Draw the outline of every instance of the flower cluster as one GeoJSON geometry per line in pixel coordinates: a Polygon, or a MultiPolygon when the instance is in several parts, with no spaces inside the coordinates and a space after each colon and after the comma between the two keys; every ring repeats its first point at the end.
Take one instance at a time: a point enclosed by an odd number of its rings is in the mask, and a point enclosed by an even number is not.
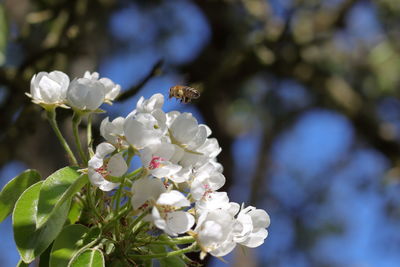
{"type": "Polygon", "coordinates": [[[263,243],[268,234],[266,229],[270,223],[269,215],[263,210],[252,207],[245,207],[230,201],[226,192],[217,192],[225,183],[222,165],[217,162],[216,157],[222,151],[215,137],[210,139],[211,131],[208,126],[198,123],[191,113],[182,113],[175,111],[165,113],[162,109],[164,98],[162,94],[155,94],[149,99],[140,98],[135,109],[125,118],[119,117],[111,121],[107,118],[102,121],[100,131],[106,141],[97,146],[95,155],[90,159],[88,166],[89,179],[93,185],[104,191],[110,191],[121,185],[117,177],[130,177],[127,171],[130,159],[134,154],[140,157],[142,165],[140,175],[132,179],[131,194],[131,206],[138,214],[148,211],[146,219],[170,236],[176,236],[186,233],[194,237],[200,246],[203,256],[207,253],[217,256],[224,256],[233,250],[237,243],[249,247],[257,247],[263,243]]]}
{"type": "Polygon", "coordinates": [[[71,107],[76,110],[85,111],[93,111],[98,109],[103,102],[111,104],[113,100],[117,97],[121,89],[120,85],[116,84],[107,78],[99,78],[99,74],[96,72],[91,73],[87,71],[82,78],[77,78],[70,82],[69,77],[64,73],[60,71],[53,71],[49,73],[43,72],[35,74],[31,80],[30,94],[26,94],[32,99],[32,102],[40,105],[47,109],[56,107],[58,106],[66,108],[71,107]]]}
{"type": "MultiPolygon", "coordinates": [[[[249,247],[257,247],[263,243],[268,234],[267,228],[270,223],[269,215],[263,210],[230,202],[226,192],[217,191],[226,183],[222,165],[216,159],[221,150],[217,140],[211,137],[211,129],[203,124],[199,124],[192,114],[173,111],[167,113],[163,111],[164,96],[158,93],[147,99],[141,97],[134,110],[125,117],[119,117],[110,121],[108,117],[103,120],[100,126],[100,133],[105,140],[97,146],[94,152],[91,146],[91,121],[88,120],[87,151],[82,147],[79,135],[79,125],[82,116],[97,112],[103,103],[111,104],[120,92],[120,86],[107,78],[99,78],[99,74],[86,72],[83,77],[74,79],[71,83],[67,75],[59,71],[41,72],[33,76],[29,95],[33,102],[40,105],[47,110],[48,118],[61,143],[68,154],[73,165],[80,165],[83,174],[93,187],[102,190],[91,194],[92,187],[82,191],[83,200],[96,216],[102,228],[108,229],[114,220],[113,216],[120,219],[130,217],[132,230],[122,233],[117,229],[113,235],[117,237],[114,244],[122,240],[121,233],[129,238],[139,229],[138,225],[148,225],[152,228],[157,228],[176,241],[184,234],[193,242],[191,251],[201,250],[201,258],[208,253],[218,257],[226,255],[234,249],[237,244],[249,247]],[[74,113],[72,121],[76,147],[78,148],[81,161],[79,162],[58,128],[55,118],[55,107],[73,108],[74,113]],[[139,157],[142,165],[139,169],[129,173],[131,161],[134,156],[139,157]],[[111,205],[107,198],[113,200],[111,205]],[[93,203],[104,203],[97,206],[93,203]]],[[[145,237],[150,228],[143,228],[144,238],[137,238],[135,242],[140,244],[153,241],[151,236],[145,237]]],[[[184,248],[180,253],[187,253],[184,248]]],[[[135,253],[132,257],[139,257],[135,253]]]]}

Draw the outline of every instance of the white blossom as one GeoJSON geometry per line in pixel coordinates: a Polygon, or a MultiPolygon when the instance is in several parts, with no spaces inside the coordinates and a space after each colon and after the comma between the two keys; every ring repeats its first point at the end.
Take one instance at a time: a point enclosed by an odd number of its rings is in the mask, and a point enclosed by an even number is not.
{"type": "Polygon", "coordinates": [[[197,239],[201,247],[203,252],[210,253],[215,256],[223,256],[227,254],[232,251],[236,244],[232,239],[232,228],[234,221],[232,214],[225,210],[215,210],[202,214],[197,221],[197,225],[194,231],[197,233],[197,239]]]}
{"type": "Polygon", "coordinates": [[[166,178],[171,180],[177,183],[185,182],[189,179],[190,169],[184,168],[177,163],[181,158],[184,154],[183,149],[176,145],[168,143],[160,143],[162,144],[153,145],[146,147],[140,151],[140,156],[144,167],[147,168],[152,175],[158,178],[166,178]]]}
{"type": "Polygon", "coordinates": [[[90,73],[89,71],[85,71],[84,77],[93,81],[98,81],[103,85],[105,89],[105,93],[104,100],[106,103],[111,104],[119,94],[121,90],[121,86],[118,84],[114,83],[111,79],[107,78],[104,77],[99,79],[99,73],[97,72],[90,73]]]}
{"type": "Polygon", "coordinates": [[[109,191],[119,186],[120,183],[117,183],[109,181],[112,177],[119,177],[125,174],[128,168],[126,163],[121,153],[115,154],[108,158],[106,158],[108,155],[115,151],[115,147],[109,143],[103,142],[97,146],[95,155],[89,160],[88,165],[88,173],[89,179],[92,184],[97,187],[104,191],[109,191]]]}
{"type": "Polygon", "coordinates": [[[186,199],[183,194],[176,190],[172,190],[172,191],[161,194],[152,210],[152,216],[155,226],[162,230],[169,235],[174,236],[184,233],[191,229],[194,224],[195,220],[193,216],[189,213],[178,209],[185,207],[190,206],[190,201],[186,199]]]}
{"type": "Polygon", "coordinates": [[[100,129],[100,133],[104,138],[107,141],[115,145],[119,146],[126,145],[126,143],[123,139],[124,135],[124,128],[123,130],[125,120],[123,117],[119,117],[115,118],[112,122],[110,122],[108,117],[107,117],[101,122],[100,129]]]}
{"type": "Polygon", "coordinates": [[[60,106],[64,104],[66,100],[66,95],[67,91],[70,81],[68,76],[64,73],[60,71],[53,71],[49,73],[45,72],[40,72],[32,77],[31,82],[30,90],[30,94],[26,94],[33,99],[31,101],[37,104],[52,105],[56,105],[60,106]]]}
{"type": "Polygon", "coordinates": [[[131,202],[133,209],[146,208],[153,205],[162,193],[166,192],[166,189],[163,183],[160,179],[146,177],[135,181],[132,185],[132,190],[131,188],[132,195],[131,202]]]}
{"type": "Polygon", "coordinates": [[[225,178],[223,174],[219,172],[217,168],[212,163],[208,163],[204,165],[193,174],[194,178],[191,184],[191,192],[194,199],[198,200],[219,189],[225,184],[225,178]]]}
{"type": "Polygon", "coordinates": [[[94,110],[98,109],[105,99],[105,87],[101,82],[94,80],[86,78],[79,78],[73,80],[69,86],[67,93],[67,100],[69,105],[77,109],[82,110],[94,110]]]}
{"type": "Polygon", "coordinates": [[[185,148],[189,150],[194,150],[204,144],[205,141],[210,132],[209,128],[205,125],[199,125],[196,120],[191,113],[181,113],[173,120],[169,128],[171,140],[172,140],[185,148]]]}
{"type": "Polygon", "coordinates": [[[267,228],[270,224],[270,219],[268,214],[264,210],[260,209],[256,209],[255,207],[250,206],[241,210],[237,217],[234,229],[234,241],[251,248],[257,247],[264,243],[265,238],[268,236],[268,231],[264,228],[267,228]]]}
{"type": "Polygon", "coordinates": [[[128,116],[125,120],[124,125],[124,131],[127,141],[131,145],[136,149],[142,149],[149,145],[153,145],[162,143],[164,134],[164,128],[162,124],[152,114],[146,113],[140,113],[132,116],[128,116]]]}

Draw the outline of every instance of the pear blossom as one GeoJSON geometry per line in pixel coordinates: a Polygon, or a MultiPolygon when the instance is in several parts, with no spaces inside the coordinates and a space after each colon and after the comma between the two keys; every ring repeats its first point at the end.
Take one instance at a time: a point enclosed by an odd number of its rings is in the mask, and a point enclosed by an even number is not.
{"type": "Polygon", "coordinates": [[[238,213],[240,209],[240,205],[234,202],[229,202],[229,200],[228,196],[226,192],[214,192],[207,194],[207,196],[200,199],[200,200],[196,201],[195,207],[196,211],[196,214],[200,216],[205,213],[216,210],[224,210],[226,211],[233,216],[237,214],[238,213]]]}
{"type": "Polygon", "coordinates": [[[197,240],[201,248],[204,253],[209,253],[215,256],[223,256],[227,254],[232,251],[236,244],[232,239],[232,227],[234,224],[234,219],[231,213],[226,210],[221,210],[217,209],[203,214],[199,218],[195,230],[194,230],[197,235],[197,240]]]}
{"type": "Polygon", "coordinates": [[[115,84],[111,79],[107,78],[104,77],[99,79],[99,73],[97,72],[89,73],[91,72],[87,71],[84,74],[84,78],[86,78],[96,82],[97,81],[98,81],[103,84],[103,85],[105,89],[105,97],[104,101],[109,104],[113,104],[112,103],[119,94],[121,90],[121,86],[119,84],[115,84]]]}
{"type": "Polygon", "coordinates": [[[101,122],[100,127],[100,133],[103,137],[105,140],[114,145],[119,146],[123,146],[127,145],[126,141],[124,139],[124,130],[123,128],[125,119],[123,117],[119,117],[115,118],[112,122],[110,122],[108,117],[107,117],[101,122]]]}
{"type": "Polygon", "coordinates": [[[204,144],[204,143],[211,132],[207,125],[198,124],[196,120],[191,113],[181,113],[174,119],[169,127],[169,133],[172,141],[180,145],[189,150],[194,150],[204,144]]]}
{"type": "Polygon", "coordinates": [[[178,183],[184,182],[188,180],[191,172],[189,168],[183,168],[177,163],[181,158],[184,154],[183,149],[176,145],[168,143],[160,143],[162,144],[153,145],[146,147],[140,151],[140,156],[144,167],[147,168],[152,175],[158,178],[166,178],[178,183]]]}
{"type": "Polygon", "coordinates": [[[264,210],[260,209],[256,209],[255,207],[250,206],[241,210],[237,217],[236,223],[234,229],[234,241],[251,248],[257,247],[264,243],[265,238],[268,236],[268,231],[264,228],[267,228],[270,224],[270,218],[268,214],[264,210]]]}
{"type": "Polygon", "coordinates": [[[156,202],[156,201],[162,193],[167,192],[164,183],[159,179],[146,177],[141,179],[137,180],[132,184],[132,188],[131,190],[132,194],[131,203],[134,210],[141,208],[146,208],[156,202]]]}
{"type": "Polygon", "coordinates": [[[30,94],[25,94],[32,98],[32,102],[38,104],[64,106],[66,99],[66,95],[67,91],[70,81],[69,77],[64,73],[60,71],[53,71],[49,73],[45,72],[40,72],[32,77],[31,81],[30,90],[30,94]]]}
{"type": "Polygon", "coordinates": [[[161,94],[157,93],[150,97],[151,98],[146,100],[143,96],[139,99],[137,103],[136,112],[143,113],[150,113],[158,108],[160,111],[164,103],[164,96],[161,94]]]}
{"type": "Polygon", "coordinates": [[[106,158],[108,155],[115,151],[115,147],[109,143],[103,142],[97,146],[95,155],[89,160],[88,165],[88,174],[90,182],[95,186],[99,188],[104,191],[109,191],[119,186],[120,183],[116,183],[109,180],[113,177],[119,177],[125,174],[128,168],[128,167],[121,153],[115,154],[108,158],[106,158]]]}
{"type": "MultiPolygon", "coordinates": [[[[131,145],[136,149],[142,149],[149,145],[153,145],[162,143],[165,130],[165,126],[164,128],[161,120],[161,122],[155,117],[151,114],[147,113],[141,113],[129,116],[125,119],[124,126],[124,131],[127,141],[131,145]]],[[[162,116],[161,114],[158,115],[162,116]]]]}
{"type": "Polygon", "coordinates": [[[194,199],[198,200],[219,189],[225,184],[225,178],[223,174],[218,171],[211,163],[208,163],[195,172],[193,176],[194,176],[193,180],[191,184],[191,192],[194,199]]]}
{"type": "Polygon", "coordinates": [[[177,209],[190,206],[190,201],[180,192],[176,190],[171,190],[170,192],[162,193],[159,197],[155,205],[152,210],[152,216],[155,226],[162,230],[169,235],[174,236],[184,233],[191,229],[195,222],[195,218],[190,213],[177,209]]]}
{"type": "Polygon", "coordinates": [[[74,108],[81,110],[94,110],[98,109],[105,99],[105,89],[104,85],[100,82],[92,79],[84,78],[79,78],[73,80],[69,86],[67,93],[67,98],[68,104],[74,108]]]}

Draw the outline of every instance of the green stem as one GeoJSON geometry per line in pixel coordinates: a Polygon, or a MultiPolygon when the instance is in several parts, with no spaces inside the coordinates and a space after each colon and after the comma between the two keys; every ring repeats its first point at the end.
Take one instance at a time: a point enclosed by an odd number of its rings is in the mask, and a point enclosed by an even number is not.
{"type": "Polygon", "coordinates": [[[47,110],[46,112],[47,118],[51,126],[59,140],[64,149],[67,153],[73,165],[78,165],[78,163],[73,153],[64,137],[59,129],[56,119],[56,113],[54,109],[52,110],[47,110]]]}
{"type": "MultiPolygon", "coordinates": [[[[114,195],[115,197],[113,203],[114,201],[115,211],[114,213],[116,216],[119,212],[121,203],[121,192],[124,186],[125,180],[127,178],[123,177],[123,179],[115,195],[114,195]]],[[[118,240],[120,236],[120,224],[117,224],[115,230],[116,228],[116,236],[118,240]]]]}
{"type": "Polygon", "coordinates": [[[137,239],[136,241],[145,243],[158,244],[174,246],[175,245],[192,243],[196,240],[193,237],[189,236],[183,236],[185,237],[172,238],[165,240],[156,240],[152,241],[152,240],[141,239],[137,239]]]}
{"type": "Polygon", "coordinates": [[[73,123],[73,133],[76,145],[81,159],[86,166],[87,163],[87,158],[83,150],[79,136],[79,127],[81,120],[81,116],[76,112],[75,111],[72,119],[73,123]]]}
{"type": "Polygon", "coordinates": [[[91,210],[96,216],[100,221],[104,221],[103,217],[101,215],[98,211],[94,204],[92,196],[91,184],[89,182],[87,185],[87,196],[88,205],[91,210]]]}
{"type": "Polygon", "coordinates": [[[88,115],[87,130],[87,145],[90,150],[93,150],[92,144],[93,146],[92,135],[92,114],[90,114],[88,115]]]}
{"type": "Polygon", "coordinates": [[[119,224],[119,219],[123,217],[128,214],[130,210],[128,209],[130,208],[126,207],[122,209],[121,209],[120,213],[115,216],[113,216],[111,220],[106,223],[103,228],[103,232],[105,232],[106,231],[116,223],[119,224]]]}
{"type": "Polygon", "coordinates": [[[197,244],[195,241],[193,244],[183,249],[178,250],[169,252],[161,253],[150,254],[144,255],[130,254],[129,256],[134,259],[148,259],[161,258],[165,258],[169,257],[178,256],[197,250],[197,244]]]}

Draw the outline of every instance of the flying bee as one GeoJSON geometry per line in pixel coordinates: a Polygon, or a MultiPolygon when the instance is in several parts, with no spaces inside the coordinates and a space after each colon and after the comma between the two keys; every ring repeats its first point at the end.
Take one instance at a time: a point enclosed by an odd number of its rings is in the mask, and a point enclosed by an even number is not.
{"type": "Polygon", "coordinates": [[[169,98],[176,97],[174,98],[180,99],[181,102],[185,103],[185,104],[190,102],[193,99],[197,99],[201,96],[200,95],[199,91],[193,88],[188,86],[177,85],[172,87],[171,87],[169,91],[169,98]]]}

